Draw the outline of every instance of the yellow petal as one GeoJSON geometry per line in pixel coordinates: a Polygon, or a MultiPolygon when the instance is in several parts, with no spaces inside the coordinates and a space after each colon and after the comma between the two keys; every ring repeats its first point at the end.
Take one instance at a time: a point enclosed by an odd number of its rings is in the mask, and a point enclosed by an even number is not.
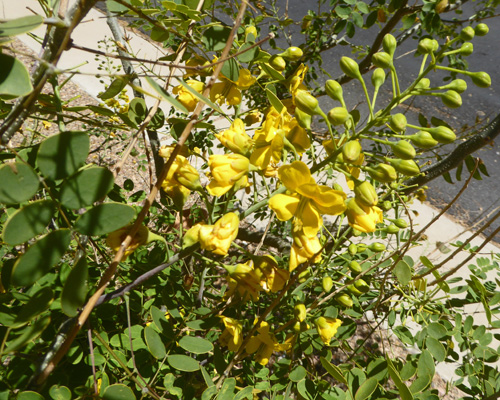
{"type": "Polygon", "coordinates": [[[280,179],[287,188],[292,191],[296,191],[296,188],[300,186],[311,182],[311,174],[309,169],[306,164],[300,161],[294,161],[292,164],[281,166],[278,172],[280,179]]]}
{"type": "Polygon", "coordinates": [[[311,201],[307,201],[303,208],[300,218],[303,224],[303,230],[305,235],[310,238],[316,236],[316,235],[323,224],[323,220],[318,211],[313,205],[311,201]]]}
{"type": "Polygon", "coordinates": [[[314,201],[320,213],[324,214],[333,215],[338,215],[344,212],[346,208],[345,201],[346,195],[343,191],[335,190],[323,185],[319,185],[314,201]]]}
{"type": "Polygon", "coordinates": [[[269,207],[275,212],[278,219],[282,221],[286,221],[292,218],[295,214],[300,201],[299,197],[295,195],[277,194],[272,197],[269,201],[269,207]]]}

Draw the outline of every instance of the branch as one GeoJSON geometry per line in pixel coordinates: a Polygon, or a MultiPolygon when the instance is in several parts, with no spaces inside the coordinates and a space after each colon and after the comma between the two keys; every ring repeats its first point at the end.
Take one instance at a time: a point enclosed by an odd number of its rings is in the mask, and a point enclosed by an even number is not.
{"type": "Polygon", "coordinates": [[[457,146],[447,157],[423,170],[421,175],[418,176],[405,181],[405,185],[412,186],[405,190],[405,194],[410,194],[420,187],[455,168],[469,155],[488,144],[492,144],[494,140],[500,133],[500,114],[498,114],[495,119],[491,122],[479,133],[457,146]]]}

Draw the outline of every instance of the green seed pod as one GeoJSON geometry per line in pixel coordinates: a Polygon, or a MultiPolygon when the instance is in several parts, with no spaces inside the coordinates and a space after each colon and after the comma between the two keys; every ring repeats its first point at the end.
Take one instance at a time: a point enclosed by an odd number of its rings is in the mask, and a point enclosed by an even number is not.
{"type": "Polygon", "coordinates": [[[350,255],[355,255],[357,252],[357,245],[353,243],[351,243],[348,247],[348,251],[350,255]]]}
{"type": "Polygon", "coordinates": [[[397,132],[402,132],[406,130],[407,123],[407,119],[405,115],[401,113],[398,113],[391,116],[389,120],[389,125],[393,131],[397,132]]]}
{"type": "Polygon", "coordinates": [[[363,293],[365,293],[369,291],[370,289],[370,287],[367,282],[362,279],[359,279],[354,282],[354,286],[360,291],[363,293]]]}
{"type": "Polygon", "coordinates": [[[382,209],[385,211],[390,211],[388,210],[392,209],[392,205],[391,201],[387,200],[385,200],[382,204],[382,209]]]}
{"type": "Polygon", "coordinates": [[[334,107],[329,111],[327,115],[328,119],[332,125],[343,125],[349,118],[349,113],[346,108],[342,107],[334,107]]]}
{"type": "Polygon", "coordinates": [[[462,30],[460,34],[460,38],[465,41],[469,41],[473,39],[475,35],[475,31],[474,30],[471,26],[468,26],[463,29],[462,30]]]}
{"type": "Polygon", "coordinates": [[[459,94],[465,92],[467,89],[467,82],[462,79],[456,79],[451,82],[447,85],[443,87],[447,89],[453,90],[459,94]]]}
{"type": "Polygon", "coordinates": [[[277,55],[289,61],[298,61],[303,55],[303,51],[299,47],[291,46],[293,47],[289,47],[286,51],[279,54],[277,55]]]}
{"type": "Polygon", "coordinates": [[[302,322],[306,319],[307,313],[306,308],[304,304],[296,304],[294,308],[294,315],[296,320],[300,322],[302,322]]]}
{"type": "Polygon", "coordinates": [[[401,218],[399,218],[391,221],[399,228],[404,229],[408,227],[408,223],[403,219],[401,218]]]}
{"type": "Polygon", "coordinates": [[[376,66],[377,67],[385,69],[390,68],[392,65],[392,59],[391,57],[388,53],[384,52],[377,52],[379,53],[375,53],[372,57],[372,64],[376,66]]]}
{"type": "Polygon", "coordinates": [[[298,108],[296,108],[295,111],[295,116],[300,127],[305,128],[303,129],[309,130],[311,129],[312,117],[312,116],[304,112],[298,108]]]}
{"type": "Polygon", "coordinates": [[[333,281],[331,277],[329,276],[324,276],[322,280],[322,285],[323,291],[327,293],[330,292],[333,286],[333,281]]]}
{"type": "Polygon", "coordinates": [[[378,202],[378,196],[375,189],[371,183],[367,181],[365,181],[355,185],[354,190],[356,201],[368,207],[375,206],[378,202]]]}
{"type": "Polygon", "coordinates": [[[463,43],[460,49],[460,54],[462,54],[464,56],[468,56],[472,54],[473,52],[473,44],[469,42],[465,42],[467,43],[463,43]]]}
{"type": "Polygon", "coordinates": [[[362,78],[361,74],[359,70],[359,66],[357,62],[354,60],[348,57],[343,57],[341,58],[340,63],[341,70],[348,76],[355,79],[361,80],[362,78]]]}
{"type": "Polygon", "coordinates": [[[430,86],[430,80],[427,78],[422,78],[417,84],[415,87],[415,89],[424,90],[428,89],[430,86]]]}
{"type": "Polygon", "coordinates": [[[325,90],[328,96],[333,99],[342,102],[343,100],[343,92],[342,87],[337,81],[333,80],[327,80],[325,84],[325,90]]]}
{"type": "Polygon", "coordinates": [[[381,68],[377,68],[373,71],[372,78],[371,76],[372,85],[376,88],[378,88],[382,86],[385,81],[386,77],[385,71],[381,68]]]}
{"type": "Polygon", "coordinates": [[[374,167],[366,167],[366,170],[372,179],[382,183],[389,183],[397,179],[397,174],[395,168],[387,164],[381,163],[374,167]]]}
{"type": "Polygon", "coordinates": [[[414,176],[419,174],[420,170],[418,166],[413,160],[393,159],[389,159],[388,161],[396,170],[404,175],[409,176],[414,176]]]}
{"type": "Polygon", "coordinates": [[[345,293],[339,293],[339,294],[335,296],[335,300],[341,305],[346,306],[344,307],[351,308],[353,305],[353,301],[350,296],[345,293]]]}
{"type": "Polygon", "coordinates": [[[362,149],[361,145],[358,140],[350,140],[342,146],[342,151],[343,159],[347,162],[354,162],[358,160],[361,153],[362,149]]]}
{"type": "Polygon", "coordinates": [[[372,251],[375,252],[381,252],[386,250],[386,246],[384,244],[376,242],[372,243],[367,247],[372,251]]]}
{"type": "Polygon", "coordinates": [[[389,54],[391,58],[392,59],[397,46],[397,41],[394,36],[390,34],[386,34],[383,39],[382,45],[385,52],[389,54]]]}
{"type": "Polygon", "coordinates": [[[414,147],[407,141],[403,140],[400,141],[391,143],[391,146],[392,150],[396,157],[406,160],[410,160],[414,158],[416,156],[416,152],[414,147]]]}
{"type": "Polygon", "coordinates": [[[461,106],[462,104],[462,100],[461,96],[455,91],[453,90],[449,90],[444,93],[440,95],[443,104],[450,108],[457,108],[461,106]]]}
{"type": "Polygon", "coordinates": [[[417,50],[418,49],[419,54],[430,54],[436,51],[439,47],[439,45],[437,41],[433,39],[425,38],[419,42],[417,50]]]}
{"type": "Polygon", "coordinates": [[[425,149],[430,149],[438,144],[438,141],[433,138],[431,134],[425,131],[420,131],[413,135],[407,137],[415,146],[425,149]]]}
{"type": "Polygon", "coordinates": [[[351,261],[348,266],[351,272],[357,275],[358,274],[362,272],[362,268],[358,261],[351,261]]]}
{"type": "Polygon", "coordinates": [[[454,132],[449,128],[444,126],[440,126],[438,127],[433,128],[429,128],[428,127],[427,132],[431,134],[432,137],[440,143],[447,144],[452,143],[456,140],[456,136],[454,132]]]}
{"type": "Polygon", "coordinates": [[[308,92],[304,90],[299,90],[295,97],[295,105],[302,111],[310,115],[314,115],[318,114],[320,110],[318,100],[308,92]]]}
{"type": "Polygon", "coordinates": [[[491,79],[489,75],[485,72],[478,72],[470,74],[470,76],[472,80],[475,85],[481,88],[487,88],[491,86],[491,79]]]}
{"type": "Polygon", "coordinates": [[[489,28],[486,24],[482,23],[481,23],[477,25],[474,30],[476,35],[479,36],[484,36],[489,32],[489,28]]]}
{"type": "Polygon", "coordinates": [[[354,284],[350,284],[352,285],[348,285],[347,288],[350,292],[356,296],[361,296],[363,293],[359,290],[356,288],[354,284]]]}
{"type": "Polygon", "coordinates": [[[280,72],[284,70],[286,67],[286,62],[283,57],[277,56],[278,55],[273,55],[269,60],[269,65],[276,70],[280,72]]]}
{"type": "Polygon", "coordinates": [[[395,234],[399,232],[400,228],[393,224],[389,224],[385,229],[385,231],[389,234],[395,234]]]}

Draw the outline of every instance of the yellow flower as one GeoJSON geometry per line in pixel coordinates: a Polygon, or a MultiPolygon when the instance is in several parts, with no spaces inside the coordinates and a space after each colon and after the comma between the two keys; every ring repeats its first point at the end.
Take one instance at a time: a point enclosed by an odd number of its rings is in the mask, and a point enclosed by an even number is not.
{"type": "Polygon", "coordinates": [[[316,236],[309,237],[304,234],[302,230],[298,231],[294,231],[292,235],[293,237],[293,243],[290,251],[289,270],[291,272],[295,269],[301,264],[307,261],[312,259],[313,262],[319,262],[321,259],[321,254],[320,252],[322,248],[321,244],[319,240],[316,236]]]}
{"type": "Polygon", "coordinates": [[[231,265],[229,266],[225,265],[224,268],[228,271],[229,275],[228,283],[229,289],[226,294],[230,298],[236,292],[244,302],[250,300],[257,301],[259,297],[259,293],[262,289],[260,282],[260,278],[254,268],[253,260],[252,262],[251,260],[244,264],[231,265]]]}
{"type": "Polygon", "coordinates": [[[225,147],[235,153],[240,154],[244,156],[249,156],[250,152],[253,145],[253,140],[246,134],[245,129],[245,125],[241,119],[236,118],[230,128],[224,131],[220,134],[215,135],[225,147]]]}
{"type": "Polygon", "coordinates": [[[241,103],[241,90],[245,90],[252,86],[256,82],[256,78],[251,75],[251,72],[247,69],[240,69],[238,80],[235,82],[221,75],[221,82],[215,83],[210,92],[210,99],[215,102],[221,105],[225,103],[228,105],[237,105],[241,103]]]}
{"type": "MultiPolygon", "coordinates": [[[[185,106],[188,111],[193,112],[199,100],[196,96],[195,96],[183,86],[179,85],[174,88],[173,93],[179,96],[177,98],[181,104],[185,106]]],[[[188,85],[199,93],[202,93],[205,88],[205,83],[196,80],[190,79],[186,81],[188,85]]]]}
{"type": "Polygon", "coordinates": [[[272,256],[268,255],[263,256],[259,257],[256,263],[256,272],[260,279],[260,284],[265,291],[278,292],[284,287],[290,276],[289,272],[279,268],[277,262],[272,256]]]}
{"type": "Polygon", "coordinates": [[[366,233],[374,232],[376,229],[376,224],[382,222],[383,222],[383,213],[381,209],[376,206],[368,207],[357,202],[355,198],[351,198],[347,203],[346,216],[347,214],[349,225],[353,228],[366,233]]]}
{"type": "Polygon", "coordinates": [[[198,237],[201,247],[214,253],[220,255],[226,255],[231,244],[237,236],[239,224],[239,218],[237,214],[230,212],[221,217],[214,225],[200,225],[198,237]]]}
{"type": "Polygon", "coordinates": [[[306,164],[300,161],[294,161],[292,164],[283,166],[278,170],[279,177],[288,190],[288,194],[278,194],[272,197],[269,202],[269,207],[274,210],[279,220],[286,221],[295,216],[294,225],[294,229],[301,230],[309,238],[315,237],[324,222],[320,214],[337,215],[342,213],[345,209],[344,203],[346,196],[344,192],[338,190],[334,190],[327,186],[321,185],[317,185],[312,177],[309,169],[306,164]]]}
{"type": "MultiPolygon", "coordinates": [[[[195,55],[187,60],[185,64],[190,67],[199,67],[210,64],[210,62],[201,56],[195,55]]],[[[188,79],[191,76],[199,75],[202,76],[207,76],[211,75],[212,71],[211,67],[207,68],[202,68],[198,70],[191,69],[187,69],[183,77],[184,79],[188,79]]]]}
{"type": "Polygon", "coordinates": [[[238,351],[243,341],[242,330],[243,327],[241,322],[235,319],[223,316],[220,316],[225,326],[225,328],[219,338],[219,341],[222,346],[227,347],[231,351],[238,351]]]}
{"type": "MultiPolygon", "coordinates": [[[[141,225],[129,245],[126,249],[124,255],[126,257],[135,251],[138,247],[148,243],[154,240],[164,240],[161,236],[151,233],[147,227],[141,225]]],[[[119,229],[111,233],[107,236],[106,241],[107,246],[111,248],[115,253],[119,250],[121,244],[126,237],[132,226],[130,225],[119,229]]]]}
{"type": "Polygon", "coordinates": [[[270,328],[267,322],[263,321],[257,329],[258,334],[250,338],[245,348],[246,353],[251,354],[256,353],[255,358],[258,363],[265,366],[268,362],[274,351],[285,351],[289,346],[288,344],[280,345],[277,341],[274,335],[270,333],[270,328]]]}
{"type": "Polygon", "coordinates": [[[250,167],[250,161],[245,157],[238,154],[230,154],[228,155],[211,155],[208,162],[211,172],[211,181],[207,188],[208,192],[212,195],[218,197],[223,195],[229,191],[234,185],[235,191],[247,186],[248,182],[248,177],[247,177],[250,167]]]}
{"type": "Polygon", "coordinates": [[[307,88],[303,83],[306,74],[308,69],[308,67],[303,64],[300,64],[300,65],[297,69],[292,76],[289,77],[287,81],[288,85],[288,89],[294,98],[298,90],[307,90],[307,88]]]}
{"type": "Polygon", "coordinates": [[[342,322],[341,320],[327,317],[318,317],[315,322],[317,330],[320,336],[322,341],[327,345],[329,345],[331,340],[336,334],[339,327],[341,326],[342,322]]]}
{"type": "Polygon", "coordinates": [[[307,311],[305,305],[300,303],[301,304],[296,304],[294,308],[294,315],[296,320],[300,322],[302,322],[305,320],[307,315],[307,311]]]}
{"type": "Polygon", "coordinates": [[[244,120],[245,124],[245,125],[250,126],[261,121],[262,120],[261,113],[258,111],[252,111],[246,115],[244,120]]]}

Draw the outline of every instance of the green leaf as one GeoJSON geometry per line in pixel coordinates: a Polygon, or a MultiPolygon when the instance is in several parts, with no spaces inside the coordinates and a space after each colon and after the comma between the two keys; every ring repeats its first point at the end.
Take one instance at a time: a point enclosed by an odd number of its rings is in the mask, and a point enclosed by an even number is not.
{"type": "Polygon", "coordinates": [[[167,361],[171,367],[180,371],[193,372],[199,370],[200,368],[199,362],[192,358],[185,355],[178,354],[174,354],[167,357],[167,361]]]}
{"type": "Polygon", "coordinates": [[[82,234],[92,236],[100,236],[112,232],[125,226],[131,222],[135,215],[135,209],[131,206],[119,203],[108,203],[100,204],[90,209],[76,219],[74,226],[75,230],[82,234]]]}
{"type": "Polygon", "coordinates": [[[133,392],[130,388],[123,384],[114,384],[107,387],[103,392],[102,399],[107,400],[135,400],[136,398],[133,392]]]}
{"type": "Polygon", "coordinates": [[[289,375],[289,379],[293,382],[298,382],[300,381],[306,377],[307,373],[306,369],[302,366],[298,365],[295,369],[291,371],[289,375]]]}
{"type": "Polygon", "coordinates": [[[137,97],[130,102],[128,110],[128,118],[134,123],[138,126],[144,121],[148,113],[148,109],[145,100],[141,98],[137,97]]]}
{"type": "Polygon", "coordinates": [[[339,382],[344,384],[347,385],[348,383],[346,379],[343,375],[341,370],[336,366],[332,364],[326,359],[324,357],[320,357],[320,361],[322,365],[329,374],[335,379],[339,382]]]}
{"type": "Polygon", "coordinates": [[[25,33],[30,32],[35,29],[42,25],[43,21],[43,17],[39,15],[30,15],[10,20],[4,21],[0,23],[0,37],[10,37],[19,35],[25,33]]]}
{"type": "Polygon", "coordinates": [[[88,277],[88,268],[85,256],[83,256],[77,262],[69,274],[64,285],[61,296],[61,307],[63,312],[70,317],[76,316],[80,307],[84,304],[87,295],[88,289],[87,281],[88,277]]]}
{"type": "Polygon", "coordinates": [[[85,162],[89,152],[90,144],[89,135],[85,132],[75,132],[67,131],[56,135],[50,136],[41,143],[37,155],[37,164],[44,176],[53,180],[59,180],[71,175],[77,171],[85,162]]]}
{"type": "Polygon", "coordinates": [[[297,383],[297,389],[300,394],[304,399],[309,400],[314,400],[316,397],[316,386],[311,380],[307,379],[304,379],[297,383]]]}
{"type": "Polygon", "coordinates": [[[364,14],[368,14],[370,12],[369,7],[366,3],[362,2],[358,2],[357,1],[356,6],[360,12],[364,14]]]}
{"type": "Polygon", "coordinates": [[[231,81],[236,82],[238,82],[237,81],[239,77],[239,68],[238,64],[234,58],[230,58],[223,63],[223,66],[221,70],[221,74],[225,77],[231,81]]]}
{"type": "Polygon", "coordinates": [[[241,400],[245,399],[249,400],[253,400],[253,388],[252,386],[248,386],[243,389],[237,392],[238,393],[234,396],[233,400],[241,400]]]}
{"type": "Polygon", "coordinates": [[[416,394],[422,393],[430,384],[432,381],[432,376],[428,375],[424,375],[422,376],[418,376],[416,380],[411,383],[409,390],[410,388],[411,393],[416,394]]]}
{"type": "Polygon", "coordinates": [[[423,350],[419,357],[418,361],[417,374],[419,376],[429,375],[429,376],[433,377],[435,373],[435,365],[434,360],[431,354],[428,350],[423,350]]]}
{"type": "Polygon", "coordinates": [[[62,229],[53,231],[41,238],[31,245],[25,253],[21,255],[14,265],[11,277],[11,284],[15,286],[26,286],[30,285],[47,273],[53,266],[57,264],[68,248],[71,238],[71,231],[67,229],[62,229]]]}
{"type": "Polygon", "coordinates": [[[46,329],[50,322],[50,316],[46,315],[41,318],[37,320],[31,325],[24,329],[18,337],[9,343],[7,347],[2,354],[6,354],[17,351],[23,347],[30,342],[34,341],[37,337],[41,335],[44,330],[46,329]]]}
{"type": "Polygon", "coordinates": [[[162,4],[165,9],[170,11],[176,16],[180,18],[186,19],[190,19],[199,20],[200,16],[198,11],[196,11],[196,7],[191,8],[183,4],[179,4],[173,1],[162,1],[162,4]]]}
{"type": "Polygon", "coordinates": [[[408,388],[401,379],[399,375],[392,362],[393,361],[388,358],[387,359],[387,363],[389,374],[394,382],[399,391],[399,395],[400,395],[402,400],[413,400],[413,396],[409,389],[408,388]]]}
{"type": "Polygon", "coordinates": [[[373,378],[369,378],[365,381],[363,383],[356,392],[355,396],[355,400],[363,400],[368,399],[375,390],[377,387],[378,383],[376,379],[372,377],[373,378]]]}
{"type": "Polygon", "coordinates": [[[153,89],[165,100],[180,111],[185,114],[188,114],[189,112],[179,101],[170,94],[167,92],[154,80],[148,76],[147,75],[146,80],[153,89]]]}
{"type": "Polygon", "coordinates": [[[224,49],[226,43],[229,38],[231,31],[230,27],[218,26],[211,26],[203,32],[202,41],[206,50],[211,51],[219,51],[224,49]]]}
{"type": "MultiPolygon", "coordinates": [[[[106,2],[106,6],[108,10],[112,13],[120,14],[129,11],[129,8],[112,0],[107,0],[106,2]]],[[[125,3],[130,3],[130,0],[125,0],[125,3]]]]}
{"type": "Polygon", "coordinates": [[[37,316],[48,309],[52,303],[54,296],[54,292],[48,287],[43,287],[34,294],[30,299],[27,304],[23,306],[15,319],[10,327],[14,329],[20,327],[33,320],[37,316]]]}
{"type": "Polygon", "coordinates": [[[155,358],[159,359],[163,359],[166,355],[166,351],[165,346],[162,341],[160,336],[151,326],[147,326],[144,330],[146,344],[150,352],[155,358]]]}
{"type": "Polygon", "coordinates": [[[71,400],[71,393],[70,389],[65,386],[55,385],[54,385],[49,389],[49,393],[53,400],[71,400]]]}
{"type": "Polygon", "coordinates": [[[40,394],[36,392],[30,391],[25,391],[20,393],[16,396],[16,400],[44,400],[44,397],[40,394]]]}
{"type": "Polygon", "coordinates": [[[0,186],[0,203],[11,204],[21,203],[28,200],[35,195],[39,186],[39,179],[37,175],[29,165],[19,162],[12,163],[7,163],[0,166],[0,182],[3,182],[0,186]]]}
{"type": "Polygon", "coordinates": [[[29,94],[33,89],[28,70],[22,62],[14,57],[0,53],[0,98],[7,99],[12,99],[29,94]]]}
{"type": "Polygon", "coordinates": [[[103,100],[111,99],[112,98],[119,94],[126,86],[130,80],[130,78],[126,76],[119,76],[113,80],[106,90],[106,91],[98,95],[97,97],[103,100]]]}
{"type": "Polygon", "coordinates": [[[60,200],[63,205],[71,209],[78,209],[86,207],[103,198],[112,190],[114,183],[113,173],[104,167],[92,166],[81,171],[64,181],[61,186],[60,195],[60,200]]]}
{"type": "Polygon", "coordinates": [[[211,387],[215,386],[214,382],[213,382],[212,378],[205,368],[204,368],[201,364],[200,367],[205,383],[208,386],[206,387],[211,387]]]}
{"type": "Polygon", "coordinates": [[[267,88],[265,89],[266,95],[270,103],[277,111],[279,114],[283,110],[284,106],[283,104],[277,96],[272,91],[267,88]]]}
{"type": "Polygon", "coordinates": [[[394,269],[394,273],[396,276],[401,285],[405,286],[409,283],[412,277],[412,272],[410,266],[404,261],[399,261],[395,267],[394,269]]]}
{"type": "Polygon", "coordinates": [[[21,244],[43,232],[51,220],[55,210],[55,203],[51,200],[39,200],[28,205],[18,210],[9,217],[5,224],[2,236],[4,241],[8,244],[13,246],[21,244]]]}
{"type": "Polygon", "coordinates": [[[252,61],[256,58],[258,57],[259,48],[256,46],[252,47],[252,43],[245,43],[239,48],[238,53],[242,53],[237,56],[237,57],[239,61],[244,63],[248,63],[252,61]]]}
{"type": "Polygon", "coordinates": [[[209,386],[211,387],[207,387],[207,389],[202,393],[201,400],[210,400],[214,399],[216,394],[217,394],[218,390],[216,386],[209,386]]]}
{"type": "Polygon", "coordinates": [[[206,104],[213,109],[222,114],[223,114],[223,112],[219,106],[214,103],[209,99],[198,92],[186,83],[182,78],[178,77],[176,77],[176,78],[180,84],[194,96],[199,100],[206,104]]]}
{"type": "Polygon", "coordinates": [[[264,72],[272,78],[278,81],[284,81],[285,79],[282,75],[268,64],[264,62],[262,62],[258,64],[264,72]]]}
{"type": "Polygon", "coordinates": [[[427,327],[428,332],[430,336],[436,339],[441,339],[444,337],[448,335],[447,329],[441,324],[437,322],[431,322],[427,327]]]}
{"type": "Polygon", "coordinates": [[[195,354],[201,354],[208,353],[213,351],[213,344],[209,341],[200,337],[190,336],[185,335],[179,341],[179,346],[188,351],[195,354]]]}
{"type": "Polygon", "coordinates": [[[216,399],[219,400],[233,400],[234,395],[234,391],[236,387],[236,379],[234,378],[226,378],[220,390],[216,399]]]}
{"type": "Polygon", "coordinates": [[[436,361],[441,362],[445,360],[446,356],[446,350],[442,343],[436,339],[430,336],[426,338],[426,346],[436,361]]]}

